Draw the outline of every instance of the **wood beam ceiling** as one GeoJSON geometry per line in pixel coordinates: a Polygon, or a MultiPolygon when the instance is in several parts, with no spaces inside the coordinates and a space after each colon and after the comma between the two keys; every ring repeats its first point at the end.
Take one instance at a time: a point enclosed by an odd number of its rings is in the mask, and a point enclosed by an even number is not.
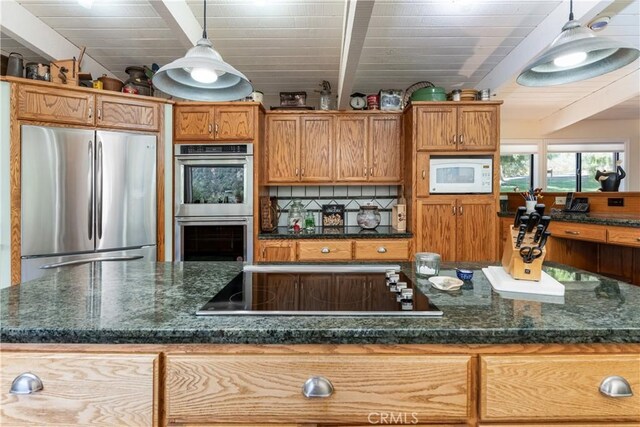
{"type": "MultiPolygon", "coordinates": [[[[19,4],[14,0],[1,0],[0,5],[1,10],[0,17],[0,26],[3,32],[32,51],[51,61],[79,57],[80,47],[75,45],[19,4]]],[[[91,73],[95,79],[104,74],[113,77],[113,74],[88,54],[85,54],[81,65],[83,73],[91,73]]]]}
{"type": "Polygon", "coordinates": [[[186,49],[193,47],[202,36],[203,29],[191,10],[185,0],[150,0],[149,3],[172,31],[176,37],[186,49]]]}
{"type": "Polygon", "coordinates": [[[338,109],[345,109],[349,106],[350,95],[352,92],[358,65],[362,51],[370,20],[375,2],[375,0],[346,0],[343,33],[338,85],[338,109]]]}

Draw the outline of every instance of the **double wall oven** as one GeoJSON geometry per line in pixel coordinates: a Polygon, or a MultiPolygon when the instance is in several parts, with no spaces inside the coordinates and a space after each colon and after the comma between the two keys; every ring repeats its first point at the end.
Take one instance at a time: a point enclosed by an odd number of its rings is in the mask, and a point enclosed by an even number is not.
{"type": "Polygon", "coordinates": [[[252,233],[253,225],[253,144],[222,145],[218,144],[196,144],[192,145],[175,145],[175,261],[208,261],[235,260],[252,261],[253,245],[252,233]]]}

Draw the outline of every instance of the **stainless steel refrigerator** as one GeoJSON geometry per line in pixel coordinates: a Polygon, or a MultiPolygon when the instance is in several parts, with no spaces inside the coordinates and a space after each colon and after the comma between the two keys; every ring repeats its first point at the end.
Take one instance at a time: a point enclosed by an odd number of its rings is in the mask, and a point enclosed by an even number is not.
{"type": "Polygon", "coordinates": [[[95,130],[21,126],[21,229],[22,281],[31,280],[55,269],[90,262],[135,260],[156,261],[156,137],[151,135],[95,130]]]}

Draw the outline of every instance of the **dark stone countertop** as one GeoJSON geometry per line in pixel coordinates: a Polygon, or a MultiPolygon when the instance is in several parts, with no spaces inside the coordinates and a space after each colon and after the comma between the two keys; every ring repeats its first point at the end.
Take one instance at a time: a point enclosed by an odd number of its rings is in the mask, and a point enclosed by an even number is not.
{"type": "MultiPolygon", "coordinates": [[[[460,292],[451,294],[432,289],[426,279],[416,280],[417,285],[445,314],[440,318],[373,316],[369,317],[327,316],[220,316],[198,317],[194,313],[243,268],[241,263],[227,262],[146,263],[137,261],[83,265],[0,291],[0,340],[5,343],[228,343],[281,344],[312,343],[433,344],[579,343],[640,343],[640,287],[556,264],[545,265],[545,270],[564,284],[567,290],[561,303],[509,299],[494,292],[478,265],[464,265],[476,269],[472,281],[465,284],[460,292]]],[[[454,276],[453,265],[445,264],[440,274],[454,276]]],[[[403,269],[413,280],[412,264],[403,264],[403,269]]]]}
{"type": "Polygon", "coordinates": [[[276,239],[350,239],[355,238],[362,239],[412,238],[412,233],[404,231],[398,231],[389,226],[379,226],[372,230],[366,230],[356,226],[350,226],[346,227],[339,227],[335,228],[325,227],[317,227],[313,233],[305,232],[300,232],[296,233],[289,231],[287,227],[280,227],[275,231],[271,233],[260,233],[257,238],[261,240],[276,239]]]}
{"type": "MultiPolygon", "coordinates": [[[[587,213],[567,213],[562,212],[558,213],[551,213],[551,220],[565,222],[572,222],[590,224],[629,227],[640,228],[640,215],[624,214],[587,213]]],[[[514,217],[516,212],[508,212],[502,211],[498,213],[498,217],[514,217]]]]}

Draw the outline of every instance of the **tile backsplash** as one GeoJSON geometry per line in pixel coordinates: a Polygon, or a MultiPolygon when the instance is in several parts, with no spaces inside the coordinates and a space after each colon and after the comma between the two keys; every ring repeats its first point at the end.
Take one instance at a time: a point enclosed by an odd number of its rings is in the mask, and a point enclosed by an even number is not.
{"type": "Polygon", "coordinates": [[[381,217],[381,226],[391,225],[391,208],[398,203],[398,186],[279,186],[270,188],[270,196],[278,197],[279,226],[287,226],[288,209],[294,199],[299,199],[302,203],[306,210],[314,213],[316,224],[320,224],[322,205],[327,204],[340,204],[345,205],[345,226],[357,226],[356,216],[361,205],[371,203],[378,206],[381,217]]]}

